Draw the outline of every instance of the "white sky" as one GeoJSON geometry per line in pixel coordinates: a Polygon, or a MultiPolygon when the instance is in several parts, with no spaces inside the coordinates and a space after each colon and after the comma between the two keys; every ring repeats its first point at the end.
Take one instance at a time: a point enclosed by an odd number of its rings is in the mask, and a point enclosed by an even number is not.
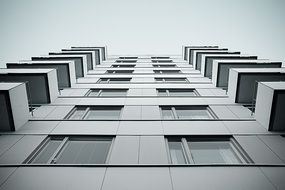
{"type": "Polygon", "coordinates": [[[108,54],[181,54],[182,45],[217,45],[250,54],[258,55],[262,58],[285,61],[285,0],[111,0],[0,0],[0,66],[4,67],[6,62],[30,59],[31,56],[43,55],[53,51],[58,51],[62,48],[67,48],[71,46],[108,45],[108,54]]]}

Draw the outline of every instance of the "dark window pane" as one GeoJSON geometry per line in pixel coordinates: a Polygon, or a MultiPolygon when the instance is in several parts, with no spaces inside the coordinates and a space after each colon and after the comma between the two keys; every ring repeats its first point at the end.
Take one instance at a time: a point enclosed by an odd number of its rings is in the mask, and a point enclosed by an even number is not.
{"type": "Polygon", "coordinates": [[[106,160],[111,143],[111,141],[69,141],[66,147],[60,155],[57,161],[58,164],[103,164],[107,161],[106,160]]]}
{"type": "Polygon", "coordinates": [[[32,162],[32,163],[43,164],[48,162],[48,161],[57,149],[61,143],[63,141],[59,140],[50,140],[48,143],[36,157],[32,162]]]}

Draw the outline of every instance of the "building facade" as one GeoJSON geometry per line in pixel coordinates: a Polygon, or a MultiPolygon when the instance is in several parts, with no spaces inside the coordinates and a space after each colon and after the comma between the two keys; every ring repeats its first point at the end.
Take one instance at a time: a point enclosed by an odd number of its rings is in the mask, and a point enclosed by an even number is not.
{"type": "Polygon", "coordinates": [[[133,55],[107,56],[107,47],[74,47],[44,56],[34,57],[30,60],[16,63],[7,63],[7,68],[0,69],[0,131],[0,190],[69,189],[124,190],[133,189],[144,190],[233,189],[263,190],[285,189],[285,122],[284,118],[285,100],[285,70],[282,66],[282,62],[260,59],[256,56],[248,55],[216,46],[183,46],[182,55],[133,55]]]}

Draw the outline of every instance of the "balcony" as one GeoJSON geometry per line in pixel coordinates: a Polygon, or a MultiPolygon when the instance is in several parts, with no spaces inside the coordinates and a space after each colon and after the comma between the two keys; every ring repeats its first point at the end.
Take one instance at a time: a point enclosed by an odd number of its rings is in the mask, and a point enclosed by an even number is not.
{"type": "Polygon", "coordinates": [[[285,68],[264,68],[252,69],[241,68],[237,69],[231,69],[229,75],[229,80],[228,95],[231,100],[236,103],[249,104],[254,104],[255,102],[256,93],[257,89],[257,82],[278,81],[285,81],[285,68]]]}
{"type": "Polygon", "coordinates": [[[1,120],[0,130],[1,132],[6,131],[15,131],[18,129],[27,122],[30,116],[29,111],[27,95],[25,83],[0,83],[0,122],[1,120]]]}
{"type": "Polygon", "coordinates": [[[95,59],[95,53],[92,51],[66,51],[64,52],[60,52],[54,53],[56,52],[49,53],[49,55],[86,55],[87,66],[87,70],[92,70],[94,69],[96,65],[95,61],[94,57],[95,59]]]}
{"type": "Polygon", "coordinates": [[[255,116],[257,121],[263,125],[268,131],[285,131],[285,124],[284,126],[285,120],[284,114],[285,108],[285,82],[261,82],[259,83],[258,84],[258,88],[256,102],[255,116]]]}
{"type": "Polygon", "coordinates": [[[32,57],[32,61],[74,61],[75,66],[75,70],[77,78],[86,76],[87,74],[87,62],[86,55],[48,55],[50,56],[32,57]]]}
{"type": "Polygon", "coordinates": [[[217,54],[232,55],[238,55],[241,53],[239,52],[232,52],[221,50],[222,51],[217,51],[213,50],[209,51],[197,50],[198,51],[194,51],[194,60],[193,65],[195,69],[201,71],[201,63],[202,55],[205,54],[209,54],[213,55],[217,54]]]}
{"type": "Polygon", "coordinates": [[[202,75],[206,77],[211,78],[212,76],[212,69],[213,61],[216,60],[257,60],[258,57],[256,56],[251,56],[235,54],[220,54],[222,53],[216,54],[210,54],[206,53],[208,54],[201,54],[201,58],[200,62],[201,66],[201,70],[200,70],[202,75]]]}
{"type": "Polygon", "coordinates": [[[45,104],[53,102],[57,97],[58,95],[58,84],[56,70],[54,69],[0,69],[0,82],[21,82],[26,83],[26,85],[27,95],[29,100],[29,104],[45,104]]]}
{"type": "Polygon", "coordinates": [[[76,82],[76,78],[78,78],[75,73],[75,68],[74,61],[22,61],[24,62],[16,63],[8,63],[6,64],[7,68],[22,68],[26,69],[37,68],[51,68],[56,69],[57,73],[58,89],[67,88],[73,87],[76,82]]]}
{"type": "Polygon", "coordinates": [[[229,72],[230,68],[280,68],[282,64],[282,62],[273,62],[266,60],[213,60],[212,77],[213,84],[217,87],[220,87],[226,89],[228,88],[229,72]]]}

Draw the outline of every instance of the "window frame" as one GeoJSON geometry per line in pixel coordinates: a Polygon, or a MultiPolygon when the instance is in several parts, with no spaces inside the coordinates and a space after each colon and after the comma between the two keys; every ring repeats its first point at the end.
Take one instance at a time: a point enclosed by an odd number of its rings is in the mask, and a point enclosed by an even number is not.
{"type": "MultiPolygon", "coordinates": [[[[102,84],[122,84],[120,83],[110,83],[111,80],[117,81],[113,79],[128,79],[130,80],[126,81],[128,80],[124,81],[124,83],[131,82],[132,78],[99,78],[99,80],[95,83],[102,84]],[[106,79],[106,83],[102,83],[102,79],[103,80],[106,79]]],[[[117,80],[119,81],[121,80],[117,80]]]]}
{"type": "MultiPolygon", "coordinates": [[[[48,135],[40,144],[28,157],[23,163],[26,164],[34,164],[36,165],[41,164],[48,165],[52,164],[57,165],[62,165],[57,163],[57,161],[60,157],[68,145],[68,142],[73,141],[104,141],[110,141],[110,146],[108,152],[107,150],[107,155],[104,163],[101,163],[98,165],[106,164],[110,163],[109,162],[110,157],[115,138],[115,136],[87,136],[79,135],[71,136],[73,135],[66,136],[48,135]],[[51,155],[49,159],[48,159],[46,163],[35,163],[34,161],[40,156],[42,152],[48,145],[52,140],[59,140],[61,141],[59,145],[56,149],[51,155]]],[[[84,165],[84,163],[80,163],[76,164],[72,163],[71,164],[67,163],[64,163],[63,165],[84,165]]],[[[89,165],[97,165],[99,164],[86,164],[89,165]]]]}
{"type": "Polygon", "coordinates": [[[156,88],[157,96],[162,97],[187,97],[200,96],[200,95],[197,91],[197,90],[193,88],[189,89],[174,89],[176,88],[170,89],[156,88]],[[172,96],[171,94],[171,90],[183,90],[181,91],[185,90],[185,91],[189,90],[189,92],[193,92],[195,94],[192,96],[172,96]],[[164,90],[166,94],[166,96],[161,96],[159,95],[159,91],[161,91],[164,90]]]}
{"type": "Polygon", "coordinates": [[[152,71],[156,74],[180,74],[183,72],[180,70],[154,70],[152,71]]]}
{"type": "Polygon", "coordinates": [[[237,141],[233,136],[218,135],[212,136],[207,135],[205,136],[198,135],[196,136],[165,136],[165,140],[167,151],[169,162],[169,164],[178,165],[225,165],[236,164],[238,163],[202,163],[204,164],[199,163],[195,163],[191,152],[191,148],[189,145],[189,141],[190,143],[193,138],[192,142],[217,142],[221,141],[223,142],[227,141],[229,142],[235,156],[239,162],[238,164],[248,164],[254,163],[253,161],[237,141]],[[169,142],[181,142],[182,149],[183,151],[183,155],[185,162],[184,164],[174,164],[170,154],[169,142]]]}
{"type": "Polygon", "coordinates": [[[130,89],[91,89],[83,96],[90,97],[123,97],[127,96],[128,90],[130,89]],[[102,96],[102,92],[107,91],[105,90],[109,91],[107,90],[112,91],[112,90],[114,91],[118,90],[119,92],[119,90],[127,92],[126,93],[126,95],[122,96],[102,96]],[[98,95],[94,96],[90,96],[90,93],[91,95],[92,91],[95,91],[96,90],[98,91],[98,95]]]}
{"type": "MultiPolygon", "coordinates": [[[[218,118],[216,114],[213,111],[208,105],[194,105],[182,106],[178,105],[174,106],[169,105],[161,105],[159,106],[161,118],[163,120],[217,120],[218,118]],[[199,118],[193,119],[180,119],[179,116],[176,111],[177,107],[187,108],[203,108],[207,111],[211,118],[206,118],[208,119],[203,118],[197,119],[199,118]],[[170,108],[173,118],[171,119],[164,119],[163,113],[163,109],[164,107],[166,108],[170,108]]],[[[195,110],[195,109],[191,109],[193,110],[195,110]]]]}
{"type": "Polygon", "coordinates": [[[127,65],[128,64],[124,65],[121,65],[115,64],[110,66],[112,67],[110,68],[133,68],[137,65],[133,64],[127,65]]]}
{"type": "Polygon", "coordinates": [[[160,82],[167,83],[165,82],[172,83],[189,83],[189,80],[185,77],[181,77],[183,78],[179,77],[174,78],[172,79],[184,79],[184,81],[168,81],[164,79],[171,79],[173,78],[162,77],[155,77],[154,80],[155,78],[155,82],[160,82]],[[161,81],[156,80],[158,79],[161,79],[161,81]]]}
{"type": "MultiPolygon", "coordinates": [[[[76,120],[74,121],[79,120],[79,121],[84,120],[88,120],[86,121],[91,120],[89,121],[96,120],[119,120],[121,119],[124,106],[106,106],[102,105],[98,106],[83,106],[79,105],[81,106],[74,106],[74,107],[64,118],[64,120],[76,120]],[[107,118],[103,119],[86,119],[86,117],[90,110],[97,110],[93,108],[114,108],[114,107],[119,108],[120,108],[120,113],[118,117],[118,119],[105,119],[107,118]],[[84,114],[82,115],[80,119],[73,119],[71,118],[74,113],[75,113],[78,108],[85,108],[84,114]]],[[[111,110],[113,109],[109,109],[111,110]]]]}
{"type": "Polygon", "coordinates": [[[135,71],[133,70],[106,70],[106,72],[104,73],[109,74],[131,74],[135,71]]]}

